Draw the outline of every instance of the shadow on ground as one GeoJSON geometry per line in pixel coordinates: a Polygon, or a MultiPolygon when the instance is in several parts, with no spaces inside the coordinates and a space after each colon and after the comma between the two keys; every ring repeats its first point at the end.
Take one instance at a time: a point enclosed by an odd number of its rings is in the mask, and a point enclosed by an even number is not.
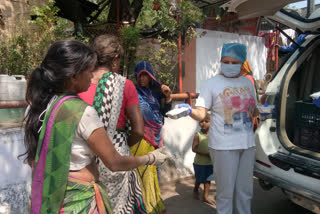
{"type": "MultiPolygon", "coordinates": [[[[201,185],[200,194],[200,200],[193,199],[193,194],[194,180],[191,178],[187,178],[185,179],[181,179],[177,181],[161,185],[162,198],[163,198],[165,205],[167,209],[167,214],[178,214],[182,213],[186,214],[205,213],[216,214],[215,207],[203,202],[202,201],[203,188],[201,185]]],[[[211,188],[210,195],[210,199],[214,200],[213,199],[215,194],[215,187],[212,183],[211,188]]]]}
{"type": "MultiPolygon", "coordinates": [[[[216,214],[216,210],[214,206],[211,206],[205,203],[200,200],[193,199],[193,193],[194,181],[192,177],[188,177],[190,178],[181,179],[175,182],[170,182],[161,184],[160,188],[162,193],[162,197],[164,201],[167,210],[167,214],[216,214]]],[[[254,194],[252,202],[252,214],[311,214],[313,213],[293,203],[288,199],[279,188],[274,188],[269,191],[262,190],[258,183],[257,179],[254,179],[254,194]]],[[[211,184],[210,199],[213,199],[215,194],[215,185],[211,184]]],[[[200,197],[202,200],[203,189],[202,187],[200,193],[200,197]]]]}

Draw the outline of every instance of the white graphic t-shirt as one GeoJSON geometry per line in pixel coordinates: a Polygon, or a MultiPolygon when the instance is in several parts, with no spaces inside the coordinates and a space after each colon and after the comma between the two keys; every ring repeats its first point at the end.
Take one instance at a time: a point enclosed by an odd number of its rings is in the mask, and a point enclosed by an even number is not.
{"type": "Polygon", "coordinates": [[[196,106],[203,107],[211,111],[211,120],[209,134],[209,147],[218,150],[225,150],[246,149],[255,146],[252,119],[253,111],[257,103],[254,88],[252,82],[247,78],[241,76],[237,78],[227,78],[221,75],[216,75],[216,76],[206,81],[204,85],[201,88],[199,98],[197,99],[196,106]]]}

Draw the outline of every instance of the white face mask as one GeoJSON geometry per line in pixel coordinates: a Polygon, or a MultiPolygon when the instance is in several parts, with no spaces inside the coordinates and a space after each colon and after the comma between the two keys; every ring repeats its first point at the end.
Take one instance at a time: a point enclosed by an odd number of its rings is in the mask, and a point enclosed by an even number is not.
{"type": "Polygon", "coordinates": [[[229,77],[234,77],[240,74],[240,72],[242,64],[229,64],[221,63],[221,72],[222,72],[224,76],[229,77]]]}

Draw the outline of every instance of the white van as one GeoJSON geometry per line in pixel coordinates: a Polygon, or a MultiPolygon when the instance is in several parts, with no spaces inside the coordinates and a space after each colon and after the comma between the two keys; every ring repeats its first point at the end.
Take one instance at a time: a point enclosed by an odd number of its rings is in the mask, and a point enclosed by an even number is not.
{"type": "Polygon", "coordinates": [[[267,87],[265,94],[266,103],[275,106],[274,113],[268,117],[260,121],[259,127],[256,131],[256,152],[255,175],[259,180],[260,184],[266,191],[274,186],[281,188],[291,201],[306,208],[315,213],[320,213],[320,109],[313,104],[309,95],[320,91],[320,1],[308,1],[315,2],[312,13],[300,8],[304,3],[307,7],[307,0],[292,5],[290,5],[270,16],[265,18],[285,25],[300,32],[307,35],[303,43],[292,52],[281,67],[280,67],[267,87]]]}

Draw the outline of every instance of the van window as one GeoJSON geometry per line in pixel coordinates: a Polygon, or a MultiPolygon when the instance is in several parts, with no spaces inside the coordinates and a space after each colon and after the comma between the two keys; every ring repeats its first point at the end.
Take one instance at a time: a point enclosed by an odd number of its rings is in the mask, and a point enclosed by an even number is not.
{"type": "Polygon", "coordinates": [[[288,93],[286,99],[286,129],[287,135],[291,142],[296,145],[312,151],[316,151],[320,152],[319,135],[320,137],[320,123],[317,113],[316,116],[312,115],[319,111],[316,106],[312,104],[312,100],[310,94],[320,91],[320,82],[318,81],[320,78],[320,72],[317,71],[320,65],[319,57],[320,55],[320,46],[317,46],[306,58],[302,63],[297,69],[290,80],[288,88],[288,93]],[[314,143],[309,145],[306,141],[311,140],[306,135],[311,133],[313,137],[313,135],[318,133],[318,137],[314,137],[318,144],[314,143]],[[316,132],[311,130],[316,129],[316,132]],[[305,132],[301,133],[301,130],[305,132]],[[303,118],[300,116],[303,115],[303,118]]]}
{"type": "Polygon", "coordinates": [[[308,22],[316,20],[320,18],[320,0],[309,1],[307,0],[302,0],[304,1],[300,1],[286,5],[281,11],[295,18],[308,22]],[[311,2],[309,5],[308,2],[311,2]]]}

